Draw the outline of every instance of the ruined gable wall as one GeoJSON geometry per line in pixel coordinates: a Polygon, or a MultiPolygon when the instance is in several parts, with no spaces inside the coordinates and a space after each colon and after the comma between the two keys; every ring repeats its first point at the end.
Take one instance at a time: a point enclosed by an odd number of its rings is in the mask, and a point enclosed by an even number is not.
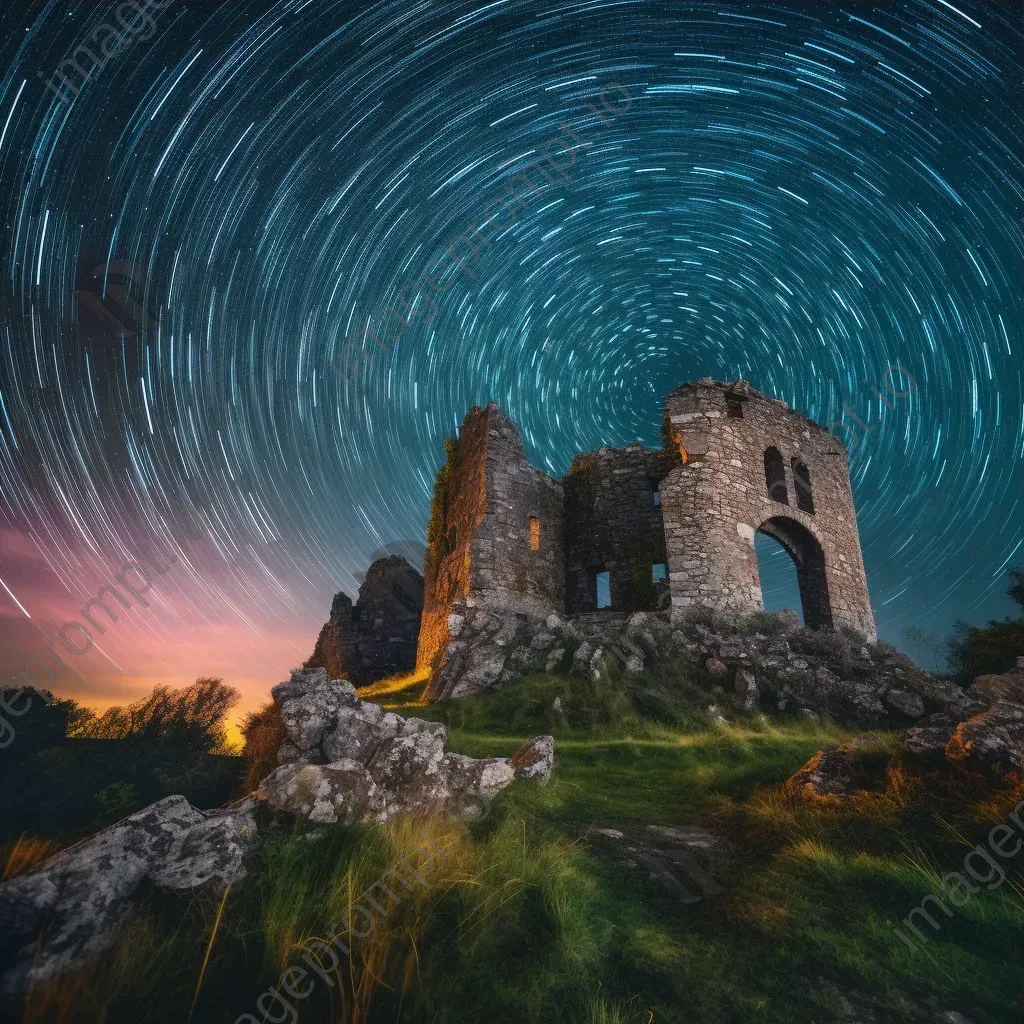
{"type": "Polygon", "coordinates": [[[495,404],[488,405],[488,433],[486,451],[486,511],[475,531],[470,551],[470,588],[474,601],[491,607],[542,615],[564,612],[563,488],[561,483],[533,467],[528,460],[516,427],[495,404]],[[539,550],[530,549],[530,517],[539,519],[539,550]]]}
{"type": "Polygon", "coordinates": [[[312,654],[305,664],[305,668],[324,667],[332,679],[351,679],[354,672],[359,671],[360,659],[352,612],[354,604],[344,592],[338,592],[333,598],[330,617],[320,631],[312,654]]]}
{"type": "Polygon", "coordinates": [[[475,406],[467,414],[459,428],[458,439],[447,442],[448,458],[436,477],[424,564],[425,590],[416,663],[419,668],[429,668],[449,641],[447,619],[453,605],[466,598],[470,590],[470,547],[476,528],[483,519],[487,506],[486,483],[486,467],[490,412],[475,406]]]}
{"type": "MultiPolygon", "coordinates": [[[[804,416],[752,389],[741,418],[728,417],[724,383],[705,379],[680,387],[666,398],[666,409],[687,453],[688,461],[668,475],[662,489],[673,611],[677,613],[697,603],[740,614],[763,607],[754,545],[754,531],[776,516],[793,537],[800,531],[784,524],[799,523],[820,542],[824,558],[823,570],[834,626],[849,625],[871,639],[875,634],[849,481],[846,452],[840,441],[804,416]],[[767,493],[763,452],[773,444],[783,457],[788,505],[772,499],[767,493]],[[815,510],[813,515],[798,508],[791,461],[796,456],[809,466],[815,510]]],[[[764,530],[778,536],[769,523],[764,530]]]]}
{"type": "Polygon", "coordinates": [[[563,482],[565,489],[566,542],[566,603],[569,614],[596,611],[595,567],[601,566],[609,572],[612,610],[634,610],[656,606],[656,591],[650,583],[650,566],[667,561],[661,506],[654,503],[652,481],[661,481],[673,463],[670,453],[647,449],[636,443],[621,449],[604,447],[593,453],[577,456],[563,482]]]}

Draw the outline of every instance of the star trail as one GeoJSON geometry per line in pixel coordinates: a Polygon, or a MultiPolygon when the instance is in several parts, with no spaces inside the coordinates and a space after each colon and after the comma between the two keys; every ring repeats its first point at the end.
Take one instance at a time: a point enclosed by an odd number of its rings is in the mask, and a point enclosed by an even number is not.
{"type": "Polygon", "coordinates": [[[134,696],[142,684],[221,673],[253,703],[308,654],[336,589],[354,590],[372,552],[399,539],[422,540],[441,447],[471,404],[498,401],[519,426],[534,464],[560,476],[576,452],[637,440],[657,445],[662,394],[699,376],[747,380],[833,429],[848,444],[865,561],[881,637],[894,641],[906,624],[944,631],[958,615],[975,621],[1009,612],[1002,574],[1024,556],[1021,244],[1023,11],[1017,4],[908,0],[904,3],[426,2],[169,2],[136,18],[130,5],[58,2],[5,10],[0,66],[0,194],[3,216],[0,328],[0,562],[3,671],[14,673],[132,556],[157,551],[177,559],[140,610],[61,676],[58,691],[134,696]],[[468,267],[446,274],[431,315],[412,318],[392,345],[359,347],[357,373],[339,373],[345,342],[387,308],[409,308],[407,289],[472,224],[486,240],[468,267]],[[556,138],[573,139],[571,173],[553,177],[511,223],[487,205],[556,138]],[[137,302],[155,324],[120,337],[90,317],[79,294],[93,287],[108,306],[118,287],[102,267],[130,260],[137,302]],[[106,23],[123,32],[123,45],[87,77],[57,68],[106,23]],[[602,120],[598,97],[613,82],[629,91],[629,110],[602,120]],[[912,374],[913,393],[894,400],[883,385],[892,366],[912,374]]]}

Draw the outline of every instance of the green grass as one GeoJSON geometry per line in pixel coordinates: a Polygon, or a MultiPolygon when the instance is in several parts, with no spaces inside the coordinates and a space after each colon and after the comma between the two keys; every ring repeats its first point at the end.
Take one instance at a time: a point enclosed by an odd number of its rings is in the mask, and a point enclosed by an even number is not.
{"type": "Polygon", "coordinates": [[[939,1010],[957,1009],[978,1024],[1019,1024],[1022,1009],[1024,850],[999,890],[979,892],[915,954],[900,943],[885,924],[906,916],[1024,794],[960,772],[931,773],[899,758],[873,791],[846,801],[804,801],[778,786],[817,750],[844,741],[852,732],[804,719],[770,723],[752,715],[720,728],[705,716],[708,698],[668,668],[655,677],[591,681],[540,675],[493,696],[422,708],[415,687],[403,689],[406,711],[448,722],[451,749],[477,756],[506,755],[538,731],[556,734],[556,774],[549,787],[519,784],[499,796],[489,817],[464,836],[450,821],[396,821],[383,828],[272,828],[262,837],[253,876],[228,895],[218,922],[218,902],[164,900],[129,928],[114,954],[90,970],[35,995],[25,1020],[164,1022],[193,1020],[228,1024],[255,1010],[257,997],[300,959],[303,943],[337,921],[347,904],[385,874],[423,833],[451,850],[410,894],[406,892],[368,937],[354,942],[352,961],[295,1007],[302,1022],[650,1024],[656,1022],[810,1024],[836,1020],[841,995],[882,1022],[929,1022],[939,1010]],[[589,828],[637,823],[707,826],[728,839],[730,852],[715,861],[714,874],[728,891],[688,906],[673,900],[640,872],[622,870],[579,838],[589,828]]]}

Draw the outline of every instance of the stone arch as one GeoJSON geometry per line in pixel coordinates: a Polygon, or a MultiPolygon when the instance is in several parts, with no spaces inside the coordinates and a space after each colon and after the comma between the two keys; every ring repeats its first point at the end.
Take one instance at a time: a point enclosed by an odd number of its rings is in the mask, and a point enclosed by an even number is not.
{"type": "Polygon", "coordinates": [[[818,538],[803,524],[787,516],[774,516],[765,520],[757,529],[779,542],[792,558],[796,566],[804,620],[807,627],[816,629],[833,627],[831,604],[827,581],[824,552],[818,538]]]}
{"type": "Polygon", "coordinates": [[[813,515],[815,510],[814,505],[810,471],[805,462],[795,456],[791,461],[791,466],[797,507],[802,511],[813,515]]]}
{"type": "Polygon", "coordinates": [[[788,504],[788,498],[783,457],[778,448],[771,446],[764,451],[764,461],[765,483],[768,494],[771,499],[782,504],[788,504]]]}

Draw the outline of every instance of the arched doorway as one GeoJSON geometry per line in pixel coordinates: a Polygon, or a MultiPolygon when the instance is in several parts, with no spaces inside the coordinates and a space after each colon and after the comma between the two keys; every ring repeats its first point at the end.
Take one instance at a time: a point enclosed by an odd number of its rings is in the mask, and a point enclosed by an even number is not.
{"type": "Polygon", "coordinates": [[[807,627],[814,629],[833,627],[833,622],[825,569],[825,560],[821,546],[816,537],[802,524],[785,516],[775,516],[767,520],[758,528],[760,532],[776,540],[789,554],[796,566],[798,584],[804,620],[807,627]]]}

